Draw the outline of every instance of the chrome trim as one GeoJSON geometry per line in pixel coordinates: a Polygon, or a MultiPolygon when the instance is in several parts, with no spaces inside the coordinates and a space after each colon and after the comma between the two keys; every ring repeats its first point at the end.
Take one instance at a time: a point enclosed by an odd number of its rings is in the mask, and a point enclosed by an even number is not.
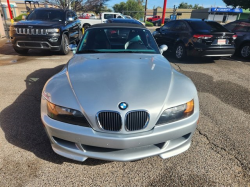
{"type": "Polygon", "coordinates": [[[27,48],[42,49],[48,49],[60,47],[61,46],[52,46],[50,43],[42,41],[17,41],[16,44],[17,47],[22,48],[27,48]],[[26,47],[25,45],[25,47],[21,46],[18,44],[19,42],[32,43],[39,43],[40,45],[40,47],[36,47],[30,46],[26,47]],[[46,48],[42,47],[41,43],[42,44],[47,44],[49,47],[46,48]]]}
{"type": "Polygon", "coordinates": [[[232,56],[234,54],[224,54],[220,55],[205,55],[203,56],[213,57],[213,56],[217,57],[222,56],[220,57],[232,56]]]}
{"type": "Polygon", "coordinates": [[[22,27],[20,28],[15,28],[16,32],[16,34],[30,35],[47,35],[47,30],[42,28],[39,28],[35,29],[30,27],[26,28],[22,28],[22,27]],[[40,34],[39,33],[40,30],[40,34]]]}
{"type": "Polygon", "coordinates": [[[127,112],[125,116],[124,125],[125,130],[130,132],[134,132],[139,131],[144,129],[148,126],[150,119],[150,113],[146,110],[133,110],[128,112],[127,112]],[[149,115],[148,116],[147,120],[143,128],[138,130],[130,131],[132,130],[127,129],[126,124],[127,119],[127,115],[132,112],[141,112],[139,111],[144,112],[145,112],[149,115]]]}
{"type": "Polygon", "coordinates": [[[122,130],[123,122],[122,116],[121,115],[118,111],[108,110],[101,110],[103,111],[99,111],[96,115],[96,117],[97,123],[100,129],[107,132],[115,132],[113,133],[120,132],[122,130]],[[103,112],[112,112],[116,113],[120,116],[121,122],[121,127],[119,131],[115,131],[105,130],[102,126],[99,120],[99,114],[103,112]]]}

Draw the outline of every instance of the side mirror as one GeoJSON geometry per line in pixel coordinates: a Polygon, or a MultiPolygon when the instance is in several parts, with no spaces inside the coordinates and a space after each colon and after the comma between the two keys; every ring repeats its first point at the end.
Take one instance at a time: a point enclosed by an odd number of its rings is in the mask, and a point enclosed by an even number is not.
{"type": "Polygon", "coordinates": [[[168,46],[164,44],[165,45],[161,45],[160,47],[160,51],[162,55],[163,53],[163,52],[167,51],[168,47],[168,46]]]}
{"type": "Polygon", "coordinates": [[[69,47],[70,50],[74,52],[72,53],[75,54],[77,49],[77,45],[75,44],[70,44],[69,47]]]}
{"type": "Polygon", "coordinates": [[[74,20],[74,18],[72,17],[70,17],[66,20],[69,22],[75,21],[74,20]]]}

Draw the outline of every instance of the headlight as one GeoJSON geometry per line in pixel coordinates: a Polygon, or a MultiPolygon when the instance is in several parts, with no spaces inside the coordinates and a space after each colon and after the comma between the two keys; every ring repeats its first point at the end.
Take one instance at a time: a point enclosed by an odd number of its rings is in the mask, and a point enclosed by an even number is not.
{"type": "Polygon", "coordinates": [[[73,124],[81,126],[89,127],[89,123],[88,122],[84,116],[81,112],[76,110],[64,107],[58,106],[54,104],[47,101],[47,112],[48,116],[55,120],[61,121],[66,123],[73,124]]]}
{"type": "Polygon", "coordinates": [[[157,125],[162,124],[164,124],[172,122],[183,119],[193,114],[194,110],[194,100],[192,100],[187,103],[174,107],[164,110],[162,114],[157,123],[157,125]]]}
{"type": "Polygon", "coordinates": [[[59,33],[60,31],[60,29],[58,28],[54,28],[52,29],[47,29],[47,33],[59,33]]]}

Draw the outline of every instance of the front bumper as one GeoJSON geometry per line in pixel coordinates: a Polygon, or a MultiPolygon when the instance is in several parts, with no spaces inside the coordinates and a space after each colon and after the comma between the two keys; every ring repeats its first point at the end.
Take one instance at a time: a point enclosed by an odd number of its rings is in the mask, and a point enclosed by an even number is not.
{"type": "Polygon", "coordinates": [[[196,128],[199,115],[196,113],[184,120],[165,125],[157,126],[152,130],[145,132],[127,135],[119,134],[98,132],[90,128],[73,125],[54,120],[49,117],[42,110],[41,117],[52,146],[53,150],[58,154],[65,157],[79,161],[84,161],[89,157],[98,159],[116,161],[130,161],[145,158],[151,156],[158,155],[165,159],[166,158],[179,154],[187,150],[191,143],[192,136],[196,128]]]}
{"type": "Polygon", "coordinates": [[[60,50],[61,41],[61,37],[57,35],[58,36],[49,35],[43,36],[45,35],[40,36],[20,35],[15,34],[12,38],[11,36],[11,41],[14,47],[22,49],[43,49],[56,51],[60,50]]]}

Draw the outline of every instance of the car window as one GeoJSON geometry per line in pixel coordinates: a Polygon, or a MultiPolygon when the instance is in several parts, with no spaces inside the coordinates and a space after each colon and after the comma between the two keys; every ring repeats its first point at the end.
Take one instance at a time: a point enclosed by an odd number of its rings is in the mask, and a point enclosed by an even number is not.
{"type": "Polygon", "coordinates": [[[204,31],[215,32],[228,32],[228,29],[227,29],[218,23],[217,22],[209,21],[190,21],[188,22],[191,27],[194,31],[202,31],[206,30],[204,31]]]}
{"type": "Polygon", "coordinates": [[[76,13],[72,11],[72,15],[75,21],[77,18],[78,18],[76,14],[74,14],[76,13]]]}
{"type": "Polygon", "coordinates": [[[175,21],[171,21],[167,23],[163,26],[161,28],[162,31],[167,30],[171,30],[173,26],[175,23],[175,21]]]}
{"type": "Polygon", "coordinates": [[[234,23],[231,23],[224,25],[224,27],[231,31],[233,31],[234,27],[238,24],[236,22],[232,22],[234,23]]]}
{"type": "Polygon", "coordinates": [[[84,35],[83,39],[79,45],[77,53],[134,53],[141,53],[158,54],[160,53],[157,45],[151,33],[147,29],[127,28],[93,28],[87,30],[84,35]]]}
{"type": "Polygon", "coordinates": [[[178,31],[187,31],[187,28],[184,22],[182,21],[178,21],[174,24],[173,29],[173,30],[178,31]]]}
{"type": "Polygon", "coordinates": [[[237,24],[232,30],[234,32],[249,32],[250,30],[250,23],[246,22],[241,22],[237,24]]]}
{"type": "Polygon", "coordinates": [[[64,18],[64,14],[63,11],[53,10],[41,10],[37,9],[33,11],[32,11],[27,18],[27,20],[36,20],[53,21],[62,21],[66,18],[64,18]]]}
{"type": "Polygon", "coordinates": [[[116,18],[114,16],[114,14],[104,14],[104,19],[116,18]]]}
{"type": "Polygon", "coordinates": [[[72,12],[68,11],[66,15],[68,21],[68,18],[73,18],[73,16],[72,12]]]}

